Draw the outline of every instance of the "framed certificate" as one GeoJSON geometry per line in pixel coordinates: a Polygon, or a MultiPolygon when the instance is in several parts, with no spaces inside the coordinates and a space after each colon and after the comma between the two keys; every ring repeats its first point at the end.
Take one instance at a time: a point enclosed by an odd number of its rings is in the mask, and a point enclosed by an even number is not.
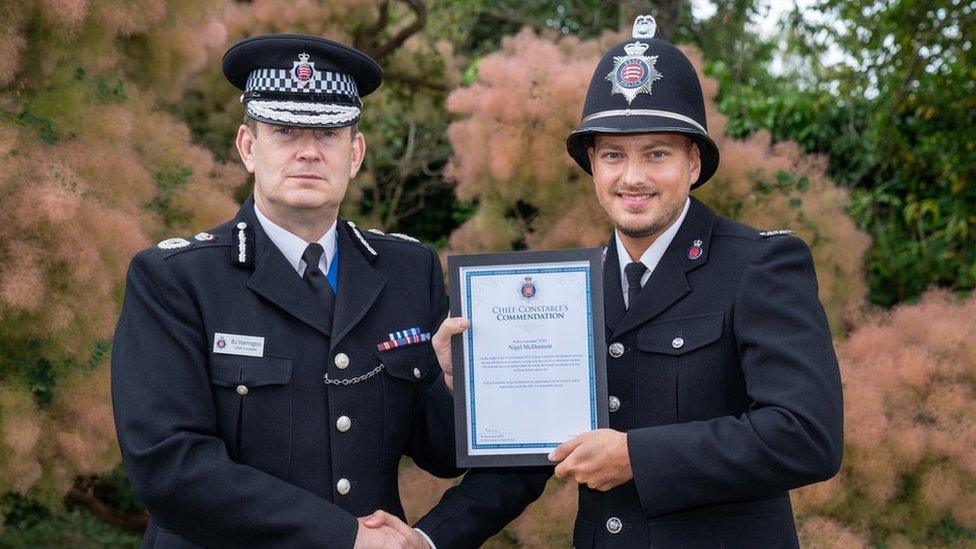
{"type": "Polygon", "coordinates": [[[579,433],[608,426],[605,335],[602,288],[602,249],[577,249],[573,250],[531,251],[448,256],[452,316],[466,316],[471,326],[452,340],[457,456],[458,467],[483,467],[549,465],[548,452],[579,433]]]}

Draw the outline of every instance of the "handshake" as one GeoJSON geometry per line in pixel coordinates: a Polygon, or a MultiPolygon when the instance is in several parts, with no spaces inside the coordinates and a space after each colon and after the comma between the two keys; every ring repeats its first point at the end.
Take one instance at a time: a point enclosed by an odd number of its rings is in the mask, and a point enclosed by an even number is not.
{"type": "Polygon", "coordinates": [[[358,518],[358,529],[354,549],[404,548],[413,549],[431,549],[426,536],[406,524],[397,517],[381,510],[377,510],[373,514],[358,518]]]}

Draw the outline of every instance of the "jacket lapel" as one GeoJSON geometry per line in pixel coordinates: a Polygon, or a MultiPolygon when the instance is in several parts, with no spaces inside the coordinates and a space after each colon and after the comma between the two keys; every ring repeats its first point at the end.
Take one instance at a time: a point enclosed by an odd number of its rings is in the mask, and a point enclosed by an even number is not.
{"type": "MultiPolygon", "coordinates": [[[[707,263],[711,235],[715,214],[700,202],[692,197],[688,213],[671,243],[636,300],[627,310],[619,324],[614,328],[613,337],[618,338],[626,332],[644,324],[668,309],[692,290],[687,279],[687,273],[707,263]],[[702,241],[699,245],[700,253],[694,258],[689,257],[689,249],[693,247],[697,241],[702,241]]],[[[616,271],[617,293],[621,292],[620,286],[619,263],[615,263],[613,267],[616,271]]],[[[609,305],[606,316],[610,316],[609,305]]]]}
{"type": "Polygon", "coordinates": [[[386,277],[373,268],[370,263],[352,240],[351,230],[347,222],[340,220],[337,226],[337,236],[340,259],[339,263],[338,284],[334,319],[332,324],[334,335],[331,343],[334,348],[339,342],[363,317],[379,296],[387,281],[386,277]]]}
{"type": "Polygon", "coordinates": [[[263,230],[254,213],[253,198],[248,198],[238,215],[237,221],[245,221],[253,230],[255,240],[253,252],[254,256],[254,271],[247,284],[249,288],[293,316],[327,336],[330,336],[332,321],[324,307],[318,303],[318,299],[263,230]]]}

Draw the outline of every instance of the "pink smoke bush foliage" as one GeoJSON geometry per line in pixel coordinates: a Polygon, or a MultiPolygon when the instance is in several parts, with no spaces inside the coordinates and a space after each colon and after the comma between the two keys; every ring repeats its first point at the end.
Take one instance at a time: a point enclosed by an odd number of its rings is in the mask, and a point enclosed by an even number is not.
{"type": "Polygon", "coordinates": [[[189,130],[164,110],[164,102],[178,99],[188,78],[212,57],[208,45],[225,33],[218,17],[225,4],[208,2],[38,0],[4,4],[0,11],[0,209],[0,325],[3,331],[0,365],[0,493],[15,491],[56,506],[77,475],[105,472],[119,463],[109,396],[107,358],[94,350],[111,340],[127,263],[134,253],[168,236],[185,235],[221,220],[235,210],[230,192],[244,182],[241,168],[215,163],[210,153],[191,143],[189,130]],[[34,397],[24,370],[49,368],[54,392],[43,401],[34,397]]]}
{"type": "Polygon", "coordinates": [[[976,342],[976,293],[963,301],[944,291],[932,291],[918,303],[865,316],[848,338],[836,345],[845,387],[845,462],[839,476],[827,482],[805,488],[793,494],[798,514],[822,514],[893,543],[925,543],[929,532],[947,518],[968,529],[976,529],[976,342]]]}

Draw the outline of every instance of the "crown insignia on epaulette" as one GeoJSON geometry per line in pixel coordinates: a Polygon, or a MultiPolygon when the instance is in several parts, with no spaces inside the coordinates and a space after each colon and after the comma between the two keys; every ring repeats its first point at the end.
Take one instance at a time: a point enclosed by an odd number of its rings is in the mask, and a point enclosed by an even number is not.
{"type": "Polygon", "coordinates": [[[794,230],[785,229],[776,230],[764,231],[759,232],[759,236],[764,237],[768,237],[784,235],[790,235],[794,234],[794,230]]]}
{"type": "Polygon", "coordinates": [[[417,243],[420,243],[420,240],[411,236],[401,233],[389,233],[388,236],[390,236],[409,241],[417,243]]]}
{"type": "Polygon", "coordinates": [[[191,242],[183,238],[176,238],[172,238],[166,239],[158,243],[157,246],[158,248],[167,250],[183,248],[191,245],[191,242]]]}

